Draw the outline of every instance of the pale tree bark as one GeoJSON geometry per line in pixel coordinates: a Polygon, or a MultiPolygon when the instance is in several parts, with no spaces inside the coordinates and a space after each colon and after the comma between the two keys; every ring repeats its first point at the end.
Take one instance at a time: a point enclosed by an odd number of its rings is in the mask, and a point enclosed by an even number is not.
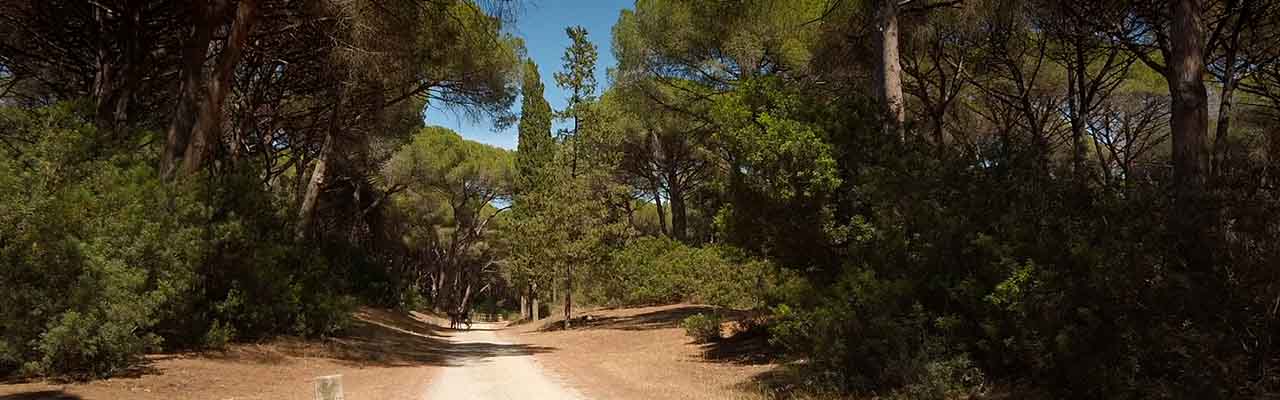
{"type": "Polygon", "coordinates": [[[213,146],[219,139],[223,117],[223,106],[231,85],[231,78],[240,60],[257,17],[257,0],[240,0],[231,29],[214,71],[214,79],[208,82],[206,94],[201,106],[198,117],[190,135],[191,141],[185,151],[183,159],[182,171],[184,175],[190,175],[204,166],[213,146]]]}
{"type": "Polygon", "coordinates": [[[877,94],[881,102],[885,118],[883,129],[886,135],[890,135],[898,140],[905,140],[905,133],[904,129],[905,117],[901,77],[901,67],[899,55],[899,7],[898,0],[878,0],[877,19],[879,32],[877,37],[880,54],[880,59],[875,72],[877,94]]]}
{"type": "Polygon", "coordinates": [[[1229,154],[1227,141],[1230,131],[1232,109],[1234,104],[1233,97],[1241,78],[1236,66],[1240,60],[1241,34],[1250,26],[1254,11],[1252,1],[1242,1],[1232,0],[1227,2],[1227,12],[1234,15],[1234,20],[1230,28],[1225,41],[1220,44],[1225,50],[1222,61],[1221,74],[1219,78],[1221,84],[1220,97],[1211,165],[1213,176],[1219,176],[1225,173],[1224,169],[1227,163],[1227,158],[1229,154]]]}
{"type": "Polygon", "coordinates": [[[1086,98],[1087,64],[1085,59],[1083,45],[1078,43],[1071,46],[1073,62],[1068,63],[1068,95],[1069,123],[1072,134],[1072,170],[1077,180],[1085,174],[1084,163],[1084,140],[1088,114],[1091,104],[1086,98]]]}
{"type": "Polygon", "coordinates": [[[520,320],[526,320],[529,318],[528,299],[528,289],[524,288],[521,292],[519,302],[520,300],[520,320]]]}
{"type": "Polygon", "coordinates": [[[164,179],[172,179],[180,169],[185,176],[203,167],[213,144],[218,138],[222,117],[222,106],[228,93],[231,79],[257,18],[257,0],[242,0],[238,3],[233,22],[228,31],[227,38],[210,78],[205,77],[204,65],[214,32],[222,23],[224,13],[229,5],[227,0],[205,0],[193,2],[195,21],[191,34],[184,43],[182,51],[181,90],[172,121],[166,132],[166,143],[160,167],[164,179]]]}
{"type": "Polygon", "coordinates": [[[315,162],[307,188],[299,208],[298,224],[295,231],[295,238],[300,241],[306,238],[310,231],[313,221],[319,195],[324,185],[327,173],[327,168],[334,150],[339,121],[343,106],[341,89],[337,89],[338,95],[324,140],[319,158],[315,162]]]}
{"type": "Polygon", "coordinates": [[[533,282],[531,285],[530,295],[531,305],[531,320],[535,321],[540,319],[540,313],[538,295],[537,287],[537,283],[533,282]]]}
{"type": "Polygon", "coordinates": [[[1208,262],[1203,250],[1210,222],[1202,202],[1206,181],[1205,172],[1209,161],[1205,145],[1208,124],[1206,87],[1203,82],[1205,72],[1204,55],[1204,30],[1201,0],[1169,0],[1172,18],[1170,31],[1171,57],[1167,65],[1166,77],[1172,98],[1170,121],[1171,125],[1175,212],[1171,214],[1171,223],[1180,237],[1179,248],[1193,266],[1205,267],[1208,262]]]}

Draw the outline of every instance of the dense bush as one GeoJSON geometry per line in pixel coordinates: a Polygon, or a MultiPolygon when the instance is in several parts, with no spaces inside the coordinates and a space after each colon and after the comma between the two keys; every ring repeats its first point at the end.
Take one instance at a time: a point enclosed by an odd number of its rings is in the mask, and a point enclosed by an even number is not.
{"type": "MultiPolygon", "coordinates": [[[[1047,183],[1050,173],[1026,168],[967,170],[950,163],[917,162],[901,164],[877,161],[881,167],[858,170],[853,199],[861,213],[838,230],[845,265],[820,265],[811,288],[800,287],[776,300],[773,340],[799,359],[810,377],[845,390],[881,393],[895,392],[914,398],[938,398],[985,387],[982,375],[1012,377],[1059,398],[1224,398],[1273,390],[1276,384],[1258,373],[1276,336],[1266,319],[1248,311],[1267,307],[1263,298],[1275,299],[1274,275],[1257,265],[1274,259],[1274,238],[1238,236],[1239,247],[1217,254],[1222,265],[1210,271],[1189,270],[1174,247],[1167,226],[1173,207],[1158,183],[1106,188],[1047,183]]],[[[1267,193],[1259,191],[1223,201],[1222,208],[1275,230],[1275,208],[1263,206],[1267,193]]],[[[1008,163],[1025,163],[1024,155],[1012,154],[1008,163]]],[[[1205,248],[1223,249],[1223,243],[1204,242],[1205,248]]]]}
{"type": "Polygon", "coordinates": [[[722,246],[692,247],[665,237],[642,237],[630,241],[626,245],[610,254],[605,273],[598,274],[592,288],[595,300],[608,303],[630,305],[691,301],[732,308],[747,309],[764,307],[766,297],[783,279],[783,275],[769,263],[753,259],[734,249],[722,246]]]}
{"type": "Polygon", "coordinates": [[[860,268],[852,268],[838,282],[820,292],[802,288],[792,295],[810,299],[807,306],[793,307],[785,303],[773,308],[775,320],[770,327],[771,341],[794,355],[803,355],[807,361],[800,365],[815,387],[837,391],[888,392],[897,397],[916,399],[945,399],[976,394],[984,389],[985,379],[980,369],[964,353],[956,353],[945,345],[947,325],[955,323],[946,319],[931,320],[927,311],[910,296],[911,283],[904,280],[886,280],[877,278],[873,272],[860,268]]]}
{"type": "Polygon", "coordinates": [[[0,157],[0,265],[0,344],[0,373],[20,369],[25,374],[70,371],[99,375],[111,373],[128,364],[137,355],[162,343],[150,330],[161,319],[177,317],[170,306],[191,292],[201,254],[203,230],[193,223],[208,217],[209,210],[193,198],[161,184],[153,169],[131,156],[117,156],[85,161],[75,159],[99,150],[93,128],[76,117],[74,105],[66,104],[36,111],[29,115],[6,109],[3,118],[9,129],[33,140],[21,157],[0,157]]]}
{"type": "Polygon", "coordinates": [[[118,150],[130,144],[99,132],[83,119],[79,104],[68,103],[29,111],[0,107],[0,121],[6,133],[22,139],[23,146],[0,157],[0,266],[0,375],[70,374],[76,376],[107,376],[129,366],[144,352],[169,348],[220,347],[233,340],[259,338],[277,334],[326,335],[343,329],[356,302],[345,282],[333,279],[333,272],[357,267],[333,264],[335,244],[304,248],[292,241],[286,204],[252,184],[253,178],[232,176],[212,190],[203,178],[175,185],[162,182],[155,169],[156,161],[145,153],[118,150]]]}
{"type": "Polygon", "coordinates": [[[688,317],[681,321],[681,327],[685,330],[687,335],[694,339],[697,343],[710,343],[721,339],[721,325],[723,320],[719,315],[699,313],[688,317]]]}

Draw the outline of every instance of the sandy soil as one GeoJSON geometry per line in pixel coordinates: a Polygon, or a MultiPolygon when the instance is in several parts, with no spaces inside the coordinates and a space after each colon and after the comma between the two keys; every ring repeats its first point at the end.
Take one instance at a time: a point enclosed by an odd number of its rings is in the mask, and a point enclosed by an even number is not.
{"type": "Polygon", "coordinates": [[[456,363],[458,356],[442,351],[449,332],[423,322],[426,316],[418,315],[414,318],[378,310],[361,310],[351,336],[323,341],[280,340],[270,344],[234,346],[226,352],[151,356],[147,364],[121,377],[80,383],[61,383],[41,382],[0,384],[0,400],[25,400],[48,399],[66,400],[133,399],[147,400],[176,399],[218,400],[237,399],[314,399],[313,377],[341,373],[346,398],[351,400],[370,399],[421,399],[433,377],[444,367],[456,363]]]}
{"type": "Polygon", "coordinates": [[[656,307],[589,311],[574,320],[579,324],[568,331],[558,330],[555,320],[546,320],[517,326],[499,332],[499,336],[512,341],[559,350],[536,355],[537,362],[553,374],[561,376],[588,398],[621,400],[636,399],[759,399],[764,397],[757,389],[756,379],[776,369],[778,365],[750,357],[758,352],[753,349],[729,348],[725,345],[751,345],[731,342],[712,345],[695,345],[678,325],[685,316],[707,311],[705,307],[686,305],[656,307]]]}
{"type": "Polygon", "coordinates": [[[553,352],[557,349],[535,346],[512,344],[498,339],[493,331],[502,325],[494,324],[476,324],[473,330],[461,333],[450,339],[452,352],[459,355],[459,364],[443,368],[428,390],[425,399],[447,399],[452,400],[485,399],[499,400],[510,399],[579,400],[583,397],[574,390],[563,385],[562,381],[544,373],[532,359],[537,355],[553,352]]]}

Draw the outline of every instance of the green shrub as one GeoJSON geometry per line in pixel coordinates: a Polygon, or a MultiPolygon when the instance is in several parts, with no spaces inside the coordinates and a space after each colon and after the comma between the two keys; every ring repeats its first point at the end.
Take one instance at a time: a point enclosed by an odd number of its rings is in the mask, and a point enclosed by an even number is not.
{"type": "Polygon", "coordinates": [[[75,104],[65,104],[29,112],[5,109],[2,117],[31,142],[21,158],[0,157],[0,248],[0,287],[6,288],[0,295],[0,375],[21,369],[24,374],[67,374],[99,376],[114,373],[134,361],[138,355],[162,343],[150,329],[171,311],[166,307],[190,292],[200,257],[201,229],[191,222],[203,219],[209,211],[174,185],[162,184],[146,160],[125,155],[75,161],[98,146],[94,129],[77,116],[75,104]]]}
{"type": "MultiPolygon", "coordinates": [[[[956,354],[941,341],[950,320],[946,318],[931,319],[924,309],[912,299],[910,282],[899,280],[885,280],[864,269],[853,268],[825,291],[810,290],[808,294],[792,293],[795,298],[819,299],[818,303],[797,307],[781,304],[773,308],[775,322],[770,326],[771,342],[808,361],[800,365],[817,386],[839,391],[894,393],[900,398],[919,399],[942,399],[981,392],[985,384],[983,373],[963,354],[956,354]]],[[[797,284],[791,290],[804,290],[806,286],[797,284]]]]}
{"type": "Polygon", "coordinates": [[[725,246],[691,247],[666,237],[643,237],[631,241],[611,254],[609,263],[592,284],[595,300],[621,305],[637,305],[690,301],[737,309],[748,309],[764,307],[766,294],[775,288],[783,277],[771,263],[750,258],[738,250],[725,246]]]}
{"type": "Polygon", "coordinates": [[[721,326],[723,319],[719,315],[698,313],[682,320],[681,325],[685,330],[687,335],[694,339],[698,343],[710,343],[721,339],[721,326]]]}
{"type": "Polygon", "coordinates": [[[215,319],[205,334],[202,340],[202,344],[205,348],[221,350],[226,348],[235,336],[235,328],[215,319]]]}
{"type": "Polygon", "coordinates": [[[925,360],[923,369],[914,381],[893,392],[892,399],[913,400],[941,400],[963,398],[973,398],[985,393],[987,383],[984,373],[971,361],[967,355],[961,354],[949,358],[925,360]]]}
{"type": "MultiPolygon", "coordinates": [[[[11,136],[22,138],[20,152],[0,151],[0,266],[0,352],[0,374],[99,376],[111,375],[135,362],[143,352],[165,349],[224,346],[232,340],[263,338],[278,334],[331,335],[348,327],[356,301],[346,278],[355,268],[375,269],[355,262],[357,251],[321,241],[303,248],[293,241],[288,201],[264,189],[255,173],[233,173],[169,183],[160,180],[151,153],[133,150],[135,144],[125,143],[126,149],[112,147],[81,115],[82,104],[70,103],[33,110],[0,107],[0,122],[11,136]]],[[[151,133],[139,133],[141,142],[151,133]]]]}

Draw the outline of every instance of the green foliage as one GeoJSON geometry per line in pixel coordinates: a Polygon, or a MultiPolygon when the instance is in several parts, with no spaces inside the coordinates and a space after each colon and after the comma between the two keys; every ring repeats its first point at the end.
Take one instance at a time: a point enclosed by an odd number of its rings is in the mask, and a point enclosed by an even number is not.
{"type": "Polygon", "coordinates": [[[375,42],[369,46],[377,50],[390,45],[393,51],[364,51],[349,49],[345,55],[355,60],[357,74],[394,72],[388,85],[402,85],[406,82],[435,82],[430,98],[433,106],[448,107],[476,115],[490,115],[498,126],[507,126],[514,121],[510,109],[518,94],[524,44],[522,40],[504,32],[501,19],[487,13],[477,2],[470,0],[448,0],[425,5],[411,3],[352,5],[371,13],[370,25],[391,24],[381,32],[358,28],[355,35],[370,34],[366,39],[375,42]],[[404,57],[383,62],[407,63],[396,69],[377,64],[381,60],[373,55],[380,57],[404,57]],[[395,26],[407,22],[413,26],[395,26]],[[406,33],[413,34],[410,38],[403,37],[406,33]],[[406,8],[397,11],[394,7],[406,8]]]}
{"type": "Polygon", "coordinates": [[[747,186],[785,202],[818,197],[835,189],[840,183],[831,146],[823,140],[825,135],[821,126],[805,120],[804,109],[808,106],[800,93],[786,87],[783,81],[771,77],[743,83],[741,88],[717,102],[711,116],[720,124],[719,139],[730,152],[737,156],[738,167],[747,171],[743,177],[747,186]]]}
{"type": "Polygon", "coordinates": [[[281,333],[313,335],[331,334],[343,328],[355,302],[332,279],[330,265],[293,244],[270,194],[229,182],[226,191],[210,189],[200,180],[169,185],[160,181],[153,159],[120,151],[83,119],[75,104],[67,103],[28,111],[0,109],[9,132],[32,142],[0,158],[0,259],[0,287],[9,288],[0,297],[0,376],[8,373],[107,376],[127,367],[146,351],[194,346],[221,347],[231,340],[264,337],[281,333]]]}
{"type": "Polygon", "coordinates": [[[149,330],[171,313],[169,306],[191,291],[200,254],[202,230],[191,223],[208,217],[209,209],[174,187],[161,184],[153,169],[136,158],[125,156],[79,162],[74,159],[91,153],[97,144],[95,129],[80,118],[73,104],[64,104],[29,112],[3,108],[5,122],[15,129],[10,132],[33,141],[18,154],[5,154],[0,165],[0,233],[0,287],[6,288],[0,300],[0,374],[20,367],[25,374],[64,372],[104,376],[125,367],[145,350],[156,348],[161,340],[149,330]]]}
{"type": "Polygon", "coordinates": [[[722,246],[691,247],[666,237],[642,237],[630,241],[610,254],[603,270],[588,282],[592,287],[592,297],[599,302],[623,305],[656,304],[689,301],[737,309],[751,309],[764,307],[766,298],[780,285],[785,277],[772,264],[751,258],[731,248],[722,246]]]}
{"type": "Polygon", "coordinates": [[[507,257],[504,273],[511,281],[523,284],[536,284],[542,292],[534,296],[545,295],[551,288],[566,285],[571,281],[581,282],[594,276],[606,259],[611,245],[630,235],[630,229],[622,218],[608,207],[608,201],[618,197],[609,186],[600,185],[596,175],[586,175],[573,178],[565,164],[565,148],[561,147],[557,163],[545,170],[544,181],[532,190],[522,192],[515,200],[512,212],[501,237],[501,246],[507,257]]]}
{"type": "Polygon", "coordinates": [[[852,269],[844,277],[820,293],[800,294],[810,302],[817,300],[815,304],[795,308],[784,302],[773,309],[776,320],[770,327],[772,342],[788,350],[789,354],[805,356],[809,361],[800,366],[818,387],[828,387],[838,391],[881,392],[893,393],[890,398],[915,399],[947,399],[981,394],[987,382],[982,371],[964,353],[952,353],[946,342],[950,322],[947,318],[930,319],[928,312],[911,298],[911,283],[904,280],[891,281],[878,278],[871,271],[852,269]]]}
{"type": "Polygon", "coordinates": [[[520,188],[525,189],[535,186],[540,180],[544,169],[549,167],[554,160],[555,143],[551,133],[553,113],[543,94],[544,87],[536,64],[531,60],[525,60],[522,90],[523,99],[518,130],[519,135],[516,164],[520,179],[520,188]]]}
{"type": "Polygon", "coordinates": [[[624,10],[613,28],[613,47],[623,76],[647,75],[658,71],[669,78],[693,80],[715,85],[752,75],[772,67],[800,71],[807,68],[812,55],[812,45],[819,31],[818,25],[809,22],[818,20],[831,5],[827,2],[810,0],[779,0],[754,2],[749,5],[715,1],[693,2],[669,0],[642,0],[636,2],[633,10],[624,10]]]}
{"type": "MultiPolygon", "coordinates": [[[[434,254],[430,261],[438,264],[435,269],[464,279],[454,279],[436,285],[428,302],[437,307],[460,307],[471,303],[469,296],[483,284],[470,281],[484,274],[486,280],[494,275],[492,269],[486,270],[493,259],[490,230],[503,223],[501,202],[510,201],[517,184],[516,161],[510,151],[464,139],[453,131],[438,127],[429,127],[417,132],[412,142],[400,148],[386,165],[384,172],[389,185],[404,190],[394,196],[395,208],[406,225],[400,240],[406,245],[419,250],[421,254],[434,254]]],[[[432,279],[446,279],[443,272],[432,279]]]]}
{"type": "MultiPolygon", "coordinates": [[[[509,196],[513,188],[516,170],[511,152],[488,145],[464,139],[452,130],[440,127],[427,127],[417,133],[412,142],[399,150],[387,164],[385,173],[391,185],[403,185],[421,194],[435,192],[460,206],[469,202],[472,209],[486,205],[495,198],[509,196]]],[[[458,219],[464,216],[454,215],[458,219]]]]}
{"type": "Polygon", "coordinates": [[[836,148],[831,144],[827,128],[813,120],[833,117],[828,106],[814,104],[794,87],[777,78],[767,77],[743,82],[740,89],[717,99],[710,116],[722,127],[715,135],[723,150],[732,156],[724,191],[729,200],[718,210],[716,224],[720,233],[735,245],[761,252],[786,264],[827,264],[832,262],[831,244],[837,242],[828,230],[834,223],[834,196],[844,179],[836,162],[836,148]]]}
{"type": "Polygon", "coordinates": [[[571,92],[570,107],[576,107],[579,103],[592,101],[597,86],[595,71],[598,54],[596,46],[589,41],[586,29],[580,26],[565,28],[565,32],[571,41],[570,47],[566,49],[562,57],[563,65],[563,71],[554,73],[554,78],[558,86],[571,92]]]}
{"type": "Polygon", "coordinates": [[[694,315],[687,317],[681,321],[681,327],[685,330],[687,335],[694,339],[698,343],[710,343],[721,339],[721,325],[724,321],[719,315],[699,313],[694,315]]]}

